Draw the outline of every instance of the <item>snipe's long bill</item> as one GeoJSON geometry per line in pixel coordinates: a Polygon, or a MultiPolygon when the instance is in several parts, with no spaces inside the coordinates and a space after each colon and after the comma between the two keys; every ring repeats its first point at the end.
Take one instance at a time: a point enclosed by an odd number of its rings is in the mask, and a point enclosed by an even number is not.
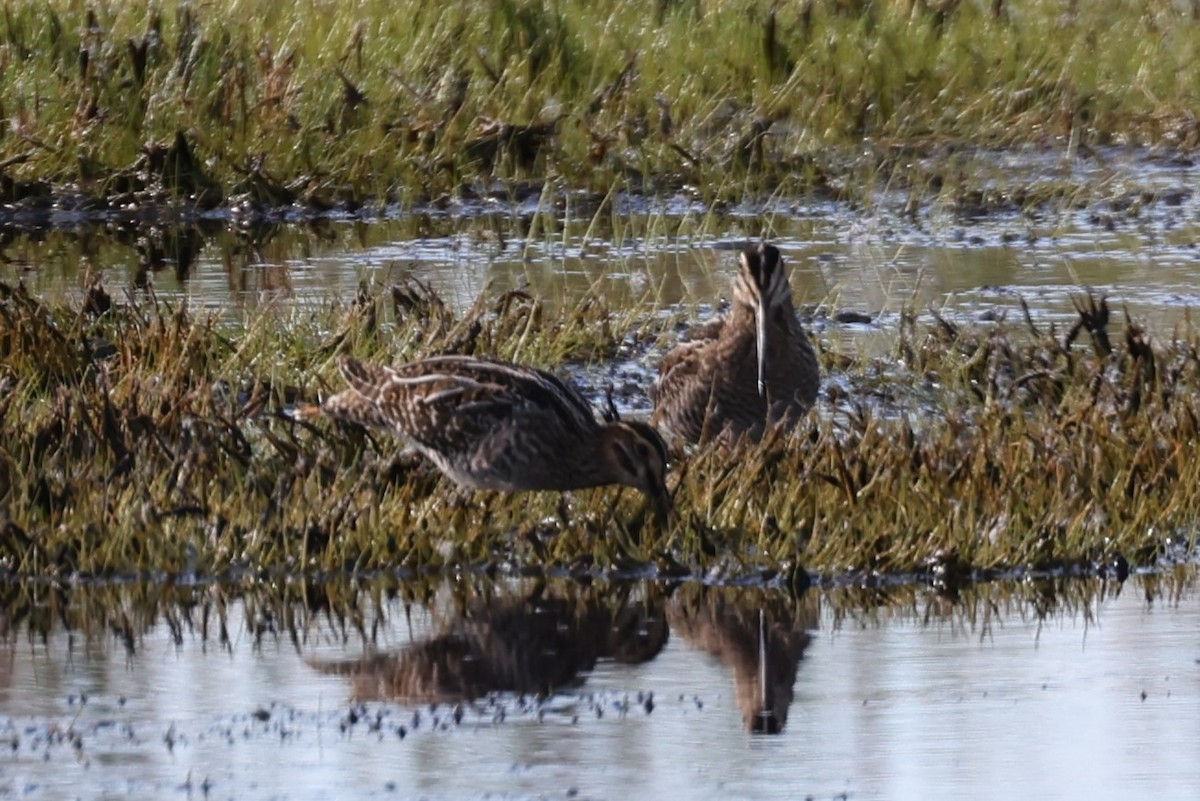
{"type": "Polygon", "coordinates": [[[788,276],[779,249],[765,243],[741,252],[739,270],[733,281],[733,302],[728,314],[699,329],[665,355],[651,397],[655,406],[651,422],[689,443],[719,437],[732,441],[745,435],[757,441],[770,425],[795,425],[815,402],[820,380],[816,355],[796,316],[788,276]]]}
{"type": "Polygon", "coordinates": [[[513,492],[532,490],[564,491],[613,484],[635,487],[650,498],[661,521],[667,521],[672,504],[665,485],[667,450],[656,429],[641,421],[599,422],[587,401],[574,388],[548,372],[524,366],[462,356],[440,356],[392,367],[367,364],[346,356],[338,364],[350,388],[326,399],[318,411],[333,417],[387,429],[401,435],[451,479],[462,487],[513,492]]]}

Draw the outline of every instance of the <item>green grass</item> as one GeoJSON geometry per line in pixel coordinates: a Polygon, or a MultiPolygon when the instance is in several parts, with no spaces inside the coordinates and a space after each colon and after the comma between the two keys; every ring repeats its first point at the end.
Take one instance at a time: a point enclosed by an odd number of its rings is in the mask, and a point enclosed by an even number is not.
{"type": "Polygon", "coordinates": [[[0,565],[13,575],[325,573],[401,568],[419,571],[508,569],[594,572],[654,567],[665,573],[768,575],[800,566],[821,574],[922,572],[945,579],[1009,569],[1091,568],[1124,559],[1136,566],[1191,552],[1200,504],[1200,464],[1192,457],[1200,439],[1200,338],[1191,332],[1152,347],[1134,321],[1110,342],[1107,305],[1081,297],[1079,323],[1070,330],[905,324],[888,359],[823,353],[824,370],[839,373],[851,385],[794,434],[730,453],[715,448],[678,455],[671,476],[679,519],[666,531],[646,521],[641,497],[612,487],[573,493],[564,516],[556,493],[505,494],[460,491],[386,433],[298,422],[278,413],[296,400],[313,401],[342,387],[334,362],[339,351],[390,364],[439,352],[470,352],[550,367],[613,360],[622,341],[672,343],[675,321],[612,311],[598,295],[570,311],[552,312],[522,293],[483,298],[459,316],[412,284],[315,311],[267,310],[233,320],[153,303],[107,305],[99,289],[78,306],[51,306],[18,287],[0,284],[0,565]],[[874,392],[913,396],[919,389],[920,402],[886,415],[868,400],[874,392]]]}
{"type": "Polygon", "coordinates": [[[15,0],[0,15],[0,157],[7,200],[36,196],[50,188],[115,201],[163,198],[206,205],[246,198],[271,205],[413,201],[492,182],[655,192],[688,184],[715,198],[817,190],[855,198],[867,187],[905,183],[925,189],[955,177],[953,166],[918,166],[912,156],[966,146],[1005,147],[1028,143],[1072,149],[1123,144],[1193,148],[1200,134],[1193,115],[1200,92],[1200,74],[1193,68],[1200,45],[1200,12],[1181,3],[1116,0],[1073,4],[1052,0],[966,0],[944,3],[820,0],[787,4],[756,0],[634,2],[413,0],[277,4],[259,0],[139,3],[15,0]]]}

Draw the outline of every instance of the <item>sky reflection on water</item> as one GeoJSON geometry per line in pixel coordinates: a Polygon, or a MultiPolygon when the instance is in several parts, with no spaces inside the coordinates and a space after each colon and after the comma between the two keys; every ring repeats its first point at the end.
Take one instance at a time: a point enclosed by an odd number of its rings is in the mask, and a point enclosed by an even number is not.
{"type": "MultiPolygon", "coordinates": [[[[301,626],[298,646],[285,632],[258,637],[264,609],[229,600],[226,645],[185,625],[173,639],[164,606],[128,651],[108,626],[51,627],[44,639],[22,624],[9,632],[9,655],[0,672],[0,796],[35,798],[186,795],[222,798],[424,797],[623,798],[927,798],[933,795],[982,798],[1192,798],[1200,780],[1195,732],[1200,731],[1200,606],[1192,586],[1173,598],[1163,582],[1134,578],[1115,596],[1087,596],[1101,585],[1061,585],[1059,595],[994,585],[967,590],[957,606],[915,587],[891,604],[848,606],[844,596],[807,594],[798,606],[756,590],[742,604],[734,590],[719,602],[755,621],[754,608],[788,612],[805,638],[785,727],[777,737],[746,733],[734,665],[682,624],[680,606],[713,608],[711,591],[685,587],[684,601],[647,587],[630,597],[638,609],[665,608],[672,630],[664,648],[622,662],[604,657],[544,703],[507,693],[462,703],[462,721],[453,723],[454,702],[372,700],[352,705],[353,679],[321,670],[322,662],[357,659],[365,652],[358,634],[343,635],[317,614],[301,626]]],[[[395,599],[367,617],[366,632],[377,623],[376,652],[395,655],[454,629],[455,607],[443,592],[430,608],[413,606],[411,619],[395,599]]],[[[527,585],[499,589],[501,598],[526,598],[527,585]]]]}
{"type": "MultiPolygon", "coordinates": [[[[691,204],[637,200],[613,215],[566,209],[542,213],[539,205],[468,204],[446,210],[418,209],[372,220],[320,219],[303,224],[246,225],[234,219],[201,220],[181,227],[84,224],[49,230],[0,229],[0,279],[21,279],[43,295],[77,295],[86,287],[85,275],[101,276],[115,297],[126,287],[150,285],[164,299],[188,298],[193,307],[233,310],[306,307],[351,299],[362,282],[385,287],[409,274],[426,281],[452,305],[464,309],[482,292],[526,286],[546,303],[573,305],[586,294],[600,292],[613,307],[708,306],[727,296],[738,244],[766,235],[783,250],[790,263],[797,302],[819,332],[838,340],[847,333],[828,319],[844,309],[875,316],[883,330],[892,330],[899,310],[936,308],[952,319],[990,321],[1007,315],[1020,322],[1019,299],[1026,299],[1036,319],[1065,322],[1074,316],[1070,295],[1092,288],[1167,336],[1200,301],[1198,228],[1200,194],[1193,191],[1196,169],[1113,158],[1110,199],[1052,214],[1000,209],[976,216],[927,202],[913,218],[904,213],[906,197],[881,195],[876,208],[866,212],[836,203],[699,211],[691,204]]],[[[1052,166],[1027,155],[1025,169],[1043,172],[1052,166]]],[[[999,164],[997,175],[1010,177],[1018,167],[999,164]]]]}

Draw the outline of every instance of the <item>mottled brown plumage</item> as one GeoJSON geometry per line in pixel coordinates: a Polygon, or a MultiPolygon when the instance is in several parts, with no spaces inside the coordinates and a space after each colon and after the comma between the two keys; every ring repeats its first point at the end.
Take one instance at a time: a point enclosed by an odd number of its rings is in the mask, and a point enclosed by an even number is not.
{"type": "Polygon", "coordinates": [[[779,250],[766,244],[742,251],[738,273],[733,282],[733,302],[728,314],[694,332],[691,338],[668,352],[660,367],[660,377],[650,391],[655,408],[651,422],[688,442],[701,442],[718,436],[731,441],[745,435],[757,441],[770,424],[794,425],[815,402],[820,378],[815,352],[795,315],[787,274],[779,250]]]}
{"type": "Polygon", "coordinates": [[[441,356],[392,367],[368,365],[347,356],[338,363],[350,388],[327,399],[320,410],[330,416],[389,429],[399,434],[457,484],[470,488],[514,492],[530,490],[571,490],[610,484],[633,486],[651,498],[661,518],[666,519],[671,506],[665,483],[667,452],[661,438],[649,424],[633,421],[598,422],[592,409],[579,392],[550,373],[532,368],[463,356],[441,356]]]}

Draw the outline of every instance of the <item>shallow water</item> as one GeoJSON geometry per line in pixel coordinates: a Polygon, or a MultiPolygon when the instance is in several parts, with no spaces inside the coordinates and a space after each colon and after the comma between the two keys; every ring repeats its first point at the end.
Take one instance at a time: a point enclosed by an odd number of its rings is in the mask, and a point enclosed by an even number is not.
{"type": "MultiPolygon", "coordinates": [[[[0,665],[0,797],[417,798],[925,798],[929,797],[1192,798],[1200,784],[1200,606],[1194,586],[1135,576],[1119,592],[1098,582],[986,585],[965,590],[957,605],[919,587],[896,587],[884,597],[829,588],[794,602],[765,590],[635,587],[615,595],[551,585],[547,628],[513,615],[536,589],[522,583],[480,588],[463,581],[407,604],[376,587],[336,592],[291,585],[241,594],[218,588],[107,587],[55,592],[43,585],[4,587],[0,624],[9,653],[0,665]],[[549,683],[559,690],[540,702],[536,692],[549,683]],[[540,633],[511,643],[510,630],[540,633]],[[366,652],[382,656],[363,669],[366,652]]],[[[1186,322],[1200,299],[1196,166],[1116,157],[1075,162],[996,156],[994,181],[1068,180],[1110,187],[1112,200],[1048,217],[1001,210],[978,215],[927,204],[910,217],[903,194],[883,195],[869,214],[836,203],[709,209],[682,195],[653,205],[631,197],[602,217],[568,203],[543,214],[537,203],[458,203],[364,220],[336,219],[263,226],[221,216],[172,228],[70,219],[51,229],[0,227],[0,280],[21,280],[46,297],[79,297],[93,275],[119,300],[123,291],[239,314],[348,302],[363,281],[382,285],[413,275],[462,308],[482,292],[526,286],[548,303],[572,305],[591,291],[615,306],[657,310],[677,304],[707,315],[727,292],[740,242],[766,234],[784,250],[806,326],[833,350],[888,349],[903,309],[985,324],[1005,316],[1019,324],[1023,298],[1039,326],[1072,322],[1071,296],[1090,286],[1165,338],[1186,322]],[[838,321],[845,310],[870,315],[869,324],[838,321]]]]}
{"type": "Polygon", "coordinates": [[[1200,781],[1195,734],[1200,728],[1200,602],[1193,583],[1137,576],[1122,586],[1084,581],[968,587],[956,603],[917,587],[892,588],[886,595],[832,589],[791,600],[768,590],[640,587],[605,588],[519,583],[438,589],[423,603],[343,588],[332,603],[314,586],[304,604],[264,590],[240,598],[217,588],[173,591],[167,601],[154,588],[78,589],[62,596],[38,589],[19,621],[8,615],[7,656],[0,671],[0,797],[413,798],[927,798],[934,794],[983,798],[1191,798],[1200,781]],[[444,689],[481,666],[466,659],[447,672],[446,643],[486,642],[478,652],[494,677],[504,661],[536,666],[523,674],[534,683],[549,664],[576,681],[544,699],[508,691],[453,697],[444,689]],[[777,736],[748,733],[738,698],[763,699],[765,685],[785,723],[777,736]],[[553,649],[531,634],[526,614],[550,618],[553,649]],[[380,654],[374,674],[362,667],[367,653],[380,654]],[[760,644],[766,641],[768,680],[764,686],[760,644]],[[407,699],[387,699],[400,686],[407,699]],[[384,681],[387,668],[404,679],[384,681]]]}
{"type": "Polygon", "coordinates": [[[1187,159],[1162,158],[1152,152],[1111,150],[1079,158],[1039,151],[973,154],[962,170],[999,199],[980,210],[943,197],[914,200],[902,191],[880,191],[870,211],[832,202],[773,201],[739,206],[707,206],[682,193],[656,201],[621,196],[597,214],[594,202],[564,194],[553,200],[466,200],[407,210],[382,209],[369,218],[333,218],[264,224],[220,214],[173,227],[128,220],[52,217],[36,228],[0,224],[0,279],[22,279],[42,295],[78,295],[90,276],[101,276],[110,292],[154,290],[161,298],[187,298],[193,306],[239,310],[279,304],[285,308],[348,300],[363,282],[386,285],[410,274],[428,283],[453,306],[466,307],[482,292],[526,286],[548,303],[574,304],[587,292],[601,292],[613,308],[712,305],[727,295],[737,246],[764,236],[780,246],[790,261],[795,295],[818,336],[850,344],[893,329],[901,309],[939,309],[950,319],[990,321],[1007,315],[1019,323],[1022,298],[1038,320],[1068,321],[1075,317],[1070,297],[1090,287],[1163,336],[1169,336],[1199,302],[1200,233],[1200,168],[1187,159]],[[1026,214],[1003,198],[1044,185],[1078,187],[1089,202],[1026,214]],[[834,323],[839,310],[871,315],[872,325],[834,323]]]}

